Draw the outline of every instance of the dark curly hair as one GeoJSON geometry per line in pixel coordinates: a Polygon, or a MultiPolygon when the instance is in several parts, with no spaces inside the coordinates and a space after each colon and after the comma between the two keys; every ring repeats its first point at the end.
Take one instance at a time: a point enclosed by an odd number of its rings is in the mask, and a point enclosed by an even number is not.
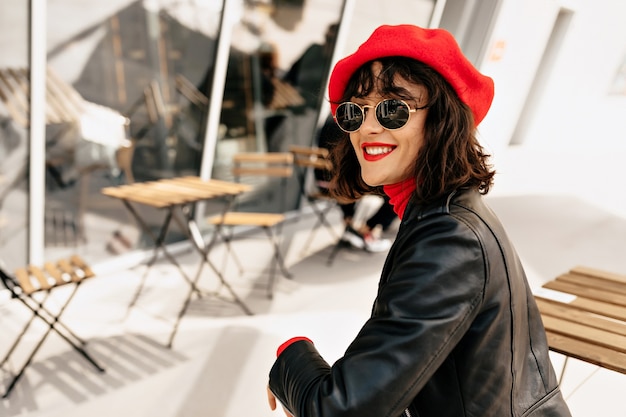
{"type": "MultiPolygon", "coordinates": [[[[463,103],[448,82],[437,72],[428,65],[410,58],[402,57],[387,57],[374,60],[382,64],[382,70],[377,77],[373,72],[372,65],[374,61],[370,61],[359,68],[352,76],[340,102],[349,101],[353,97],[365,97],[379,85],[383,96],[397,97],[407,100],[419,100],[415,97],[406,97],[406,91],[394,85],[396,75],[416,84],[424,86],[428,95],[427,105],[428,113],[425,122],[424,144],[420,150],[414,165],[413,173],[418,185],[415,191],[419,204],[429,204],[458,188],[475,188],[482,194],[487,194],[492,184],[495,173],[488,161],[490,155],[486,154],[477,138],[473,115],[469,107],[463,103]]],[[[383,187],[371,187],[362,180],[360,166],[347,134],[342,132],[344,137],[331,148],[331,155],[334,171],[330,189],[335,198],[355,200],[366,194],[380,194],[383,187]]]]}

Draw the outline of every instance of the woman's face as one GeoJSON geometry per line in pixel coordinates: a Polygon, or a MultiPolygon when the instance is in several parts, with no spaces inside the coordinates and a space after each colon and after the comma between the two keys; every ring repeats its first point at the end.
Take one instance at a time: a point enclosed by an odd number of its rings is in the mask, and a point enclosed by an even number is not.
{"type": "MultiPolygon", "coordinates": [[[[403,127],[395,130],[388,130],[382,127],[376,119],[374,109],[367,108],[366,116],[359,130],[350,134],[350,140],[355,151],[361,167],[361,174],[364,181],[371,186],[379,186],[401,182],[411,176],[419,152],[424,142],[424,126],[428,109],[418,110],[411,113],[409,120],[403,127]]],[[[367,97],[353,97],[351,101],[360,105],[374,106],[383,99],[398,98],[403,99],[412,109],[423,106],[427,102],[426,91],[423,86],[414,84],[398,76],[394,83],[398,87],[405,89],[408,95],[416,99],[411,100],[401,97],[382,96],[379,88],[375,88],[367,97]]],[[[380,63],[374,62],[372,68],[376,77],[380,72],[382,67],[380,63]]]]}

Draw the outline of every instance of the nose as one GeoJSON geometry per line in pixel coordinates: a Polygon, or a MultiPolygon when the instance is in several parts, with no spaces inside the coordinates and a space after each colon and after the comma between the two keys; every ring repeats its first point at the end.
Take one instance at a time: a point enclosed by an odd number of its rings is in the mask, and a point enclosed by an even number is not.
{"type": "Polygon", "coordinates": [[[375,106],[364,106],[364,119],[360,131],[364,133],[376,133],[383,130],[383,127],[379,123],[375,115],[375,106]]]}

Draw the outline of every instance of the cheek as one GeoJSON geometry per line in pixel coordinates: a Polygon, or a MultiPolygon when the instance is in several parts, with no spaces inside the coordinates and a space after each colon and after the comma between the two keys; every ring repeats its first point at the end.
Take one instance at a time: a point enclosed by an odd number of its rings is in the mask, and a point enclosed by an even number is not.
{"type": "Polygon", "coordinates": [[[358,139],[356,136],[356,134],[350,134],[350,141],[352,146],[354,150],[357,155],[359,154],[359,147],[358,143],[359,143],[358,139]]]}
{"type": "Polygon", "coordinates": [[[410,157],[415,160],[423,146],[424,142],[424,133],[422,128],[416,128],[409,131],[405,137],[404,136],[404,141],[407,145],[407,154],[410,154],[410,157]]]}

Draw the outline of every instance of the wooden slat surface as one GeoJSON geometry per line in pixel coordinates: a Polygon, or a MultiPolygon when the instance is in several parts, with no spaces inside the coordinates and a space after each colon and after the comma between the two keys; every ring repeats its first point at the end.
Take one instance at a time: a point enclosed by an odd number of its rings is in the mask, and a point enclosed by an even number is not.
{"type": "Polygon", "coordinates": [[[535,300],[543,316],[548,316],[567,319],[584,325],[590,327],[607,330],[626,336],[626,322],[618,320],[602,315],[590,313],[587,311],[578,309],[567,304],[558,302],[550,301],[539,298],[535,300]]]}
{"type": "Polygon", "coordinates": [[[20,268],[15,271],[15,276],[19,286],[26,294],[30,294],[37,291],[38,287],[35,287],[32,283],[30,274],[26,268],[20,268]]]}
{"type": "Polygon", "coordinates": [[[567,273],[562,275],[557,278],[557,281],[574,285],[577,285],[583,288],[591,288],[596,290],[612,292],[626,296],[626,283],[622,283],[614,281],[601,278],[601,277],[567,273]]]}
{"type": "Polygon", "coordinates": [[[233,164],[232,172],[236,179],[243,176],[274,177],[291,177],[293,173],[294,154],[287,152],[244,152],[233,155],[233,164]]]}
{"type": "Polygon", "coordinates": [[[254,226],[270,227],[282,222],[285,218],[284,214],[268,213],[257,213],[235,212],[228,212],[224,216],[219,215],[209,218],[209,223],[216,225],[220,224],[228,226],[245,226],[249,225],[254,226]]]}
{"type": "Polygon", "coordinates": [[[626,276],[584,267],[577,267],[543,285],[549,291],[537,291],[535,297],[546,329],[550,350],[622,373],[626,373],[626,276]]]}
{"type": "MultiPolygon", "coordinates": [[[[68,122],[73,123],[77,122],[84,106],[84,101],[80,95],[74,88],[64,81],[49,68],[47,68],[46,89],[46,106],[45,111],[47,124],[51,124],[68,122]]],[[[4,103],[13,119],[19,124],[25,127],[29,126],[29,91],[30,87],[29,72],[27,68],[1,68],[0,73],[0,100],[4,103]]]]}
{"type": "Polygon", "coordinates": [[[607,271],[600,270],[583,266],[575,266],[570,272],[570,273],[579,275],[583,275],[593,277],[597,277],[606,280],[618,282],[626,285],[626,276],[619,274],[607,271]]]}
{"type": "Polygon", "coordinates": [[[309,147],[305,147],[293,145],[289,147],[290,152],[294,155],[294,164],[298,166],[330,171],[332,168],[332,163],[329,158],[329,152],[327,148],[309,147]]]}
{"type": "Polygon", "coordinates": [[[561,354],[581,360],[611,370],[626,374],[626,355],[611,349],[605,348],[592,343],[588,343],[574,338],[570,338],[559,334],[555,334],[551,332],[547,332],[548,342],[550,349],[561,354]]]}
{"type": "Polygon", "coordinates": [[[195,202],[208,199],[240,194],[251,189],[248,185],[227,182],[212,179],[205,181],[195,177],[179,177],[181,178],[165,179],[112,187],[104,187],[101,192],[108,196],[151,206],[157,208],[162,208],[195,202]]]}
{"type": "Polygon", "coordinates": [[[595,288],[591,286],[586,286],[577,284],[573,284],[566,281],[563,281],[557,278],[556,280],[547,283],[542,287],[579,296],[589,299],[619,305],[626,305],[626,295],[621,295],[607,289],[607,290],[595,288]]]}
{"type": "Polygon", "coordinates": [[[34,265],[29,265],[15,270],[15,277],[19,286],[25,294],[31,294],[38,291],[48,291],[55,287],[73,282],[77,283],[84,279],[93,277],[94,273],[84,260],[77,255],[73,255],[68,259],[60,259],[54,262],[46,262],[42,268],[34,265]]]}
{"type": "Polygon", "coordinates": [[[233,156],[233,163],[252,163],[275,164],[289,164],[293,163],[294,158],[292,153],[284,152],[241,152],[243,153],[238,153],[233,156]]]}
{"type": "MultiPolygon", "coordinates": [[[[236,195],[253,189],[250,185],[213,179],[209,180],[211,189],[218,190],[225,195],[236,195]]],[[[175,183],[183,183],[189,186],[202,187],[207,187],[207,182],[198,177],[190,176],[179,177],[169,180],[175,183]]]]}
{"type": "Polygon", "coordinates": [[[283,177],[290,177],[293,173],[293,169],[290,167],[276,167],[272,166],[268,167],[239,167],[235,166],[232,170],[233,175],[236,177],[244,176],[283,177]]]}

